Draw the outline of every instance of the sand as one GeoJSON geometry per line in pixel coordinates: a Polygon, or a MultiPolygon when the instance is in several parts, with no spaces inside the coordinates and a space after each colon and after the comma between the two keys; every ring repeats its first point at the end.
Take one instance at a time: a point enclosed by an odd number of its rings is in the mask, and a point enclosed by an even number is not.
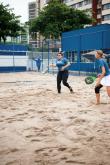
{"type": "Polygon", "coordinates": [[[27,73],[16,73],[0,74],[0,165],[110,165],[110,104],[107,104],[107,97],[106,92],[104,87],[102,90],[102,104],[98,105],[94,105],[93,102],[95,101],[94,88],[94,84],[90,85],[86,85],[84,81],[84,77],[70,77],[69,81],[73,88],[75,93],[71,95],[69,91],[66,87],[62,86],[62,93],[57,95],[56,86],[56,76],[46,74],[42,74],[34,72],[29,72],[27,73]]]}

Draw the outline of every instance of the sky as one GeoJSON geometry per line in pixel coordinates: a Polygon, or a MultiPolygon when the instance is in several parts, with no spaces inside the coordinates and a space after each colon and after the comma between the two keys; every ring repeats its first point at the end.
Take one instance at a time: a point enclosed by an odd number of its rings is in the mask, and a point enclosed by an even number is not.
{"type": "Polygon", "coordinates": [[[20,15],[21,16],[20,20],[22,24],[23,23],[27,21],[28,21],[28,3],[32,1],[35,1],[33,0],[0,0],[1,3],[2,1],[4,5],[9,4],[10,6],[10,8],[14,8],[13,12],[16,16],[20,15]]]}

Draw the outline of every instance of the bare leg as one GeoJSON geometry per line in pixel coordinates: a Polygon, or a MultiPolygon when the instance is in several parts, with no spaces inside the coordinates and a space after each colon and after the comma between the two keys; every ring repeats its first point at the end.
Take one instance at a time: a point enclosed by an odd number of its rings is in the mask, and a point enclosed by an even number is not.
{"type": "Polygon", "coordinates": [[[96,105],[100,104],[100,94],[98,94],[100,93],[96,94],[96,105]]]}
{"type": "Polygon", "coordinates": [[[106,86],[107,93],[110,98],[110,86],[108,86],[107,88],[106,86]]]}

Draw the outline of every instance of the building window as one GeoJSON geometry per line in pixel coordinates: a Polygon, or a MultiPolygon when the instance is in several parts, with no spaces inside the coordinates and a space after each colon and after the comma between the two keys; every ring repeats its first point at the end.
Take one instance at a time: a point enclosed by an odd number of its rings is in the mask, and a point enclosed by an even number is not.
{"type": "Polygon", "coordinates": [[[72,5],[71,6],[71,7],[76,8],[83,7],[81,6],[92,4],[92,0],[86,0],[72,5]]]}
{"type": "Polygon", "coordinates": [[[67,3],[73,1],[71,0],[63,0],[64,3],[67,3]]]}
{"type": "Polygon", "coordinates": [[[101,14],[101,9],[98,9],[97,12],[97,14],[101,14]]]}
{"type": "Polygon", "coordinates": [[[92,3],[92,1],[90,0],[85,0],[84,3],[84,5],[88,5],[92,3]]]}
{"type": "Polygon", "coordinates": [[[98,0],[97,3],[98,5],[102,5],[102,0],[98,0]]]}
{"type": "Polygon", "coordinates": [[[78,2],[78,7],[82,7],[83,5],[83,1],[79,3],[78,2]]]}
{"type": "Polygon", "coordinates": [[[71,5],[72,8],[77,8],[77,4],[73,4],[75,5],[71,5]]]}
{"type": "Polygon", "coordinates": [[[110,9],[110,3],[103,5],[103,10],[110,9]]]}
{"type": "Polygon", "coordinates": [[[110,20],[110,14],[106,15],[103,16],[103,21],[110,20]]]}
{"type": "Polygon", "coordinates": [[[29,7],[29,9],[32,9],[36,7],[36,4],[30,4],[29,7]]]}

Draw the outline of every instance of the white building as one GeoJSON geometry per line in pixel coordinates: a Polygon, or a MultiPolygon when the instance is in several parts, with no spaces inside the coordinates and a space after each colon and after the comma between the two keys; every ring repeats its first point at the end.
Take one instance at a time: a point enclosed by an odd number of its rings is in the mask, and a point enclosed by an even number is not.
{"type": "Polygon", "coordinates": [[[97,20],[97,24],[104,23],[110,23],[110,0],[63,0],[63,2],[67,4],[67,5],[80,10],[90,9],[92,14],[93,14],[93,17],[97,20]]]}
{"type": "Polygon", "coordinates": [[[29,2],[28,9],[29,16],[29,20],[33,20],[38,14],[36,1],[32,1],[34,2],[29,2]]]}
{"type": "Polygon", "coordinates": [[[110,0],[102,0],[102,23],[110,23],[110,0]]]}

